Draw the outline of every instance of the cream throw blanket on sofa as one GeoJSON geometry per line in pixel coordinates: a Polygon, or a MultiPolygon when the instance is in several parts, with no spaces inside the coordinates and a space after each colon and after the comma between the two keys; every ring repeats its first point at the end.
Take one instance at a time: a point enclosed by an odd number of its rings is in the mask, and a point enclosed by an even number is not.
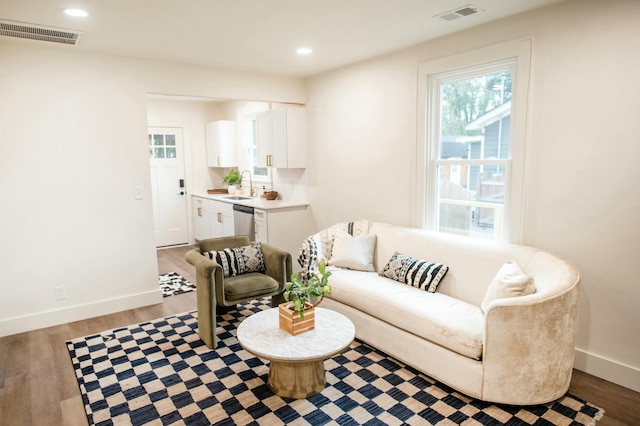
{"type": "Polygon", "coordinates": [[[369,221],[365,220],[359,220],[359,221],[339,223],[308,237],[303,243],[297,259],[302,269],[299,276],[303,279],[308,279],[318,272],[317,267],[318,263],[322,260],[328,261],[331,257],[334,239],[337,232],[343,231],[353,236],[367,235],[369,231],[369,221]]]}

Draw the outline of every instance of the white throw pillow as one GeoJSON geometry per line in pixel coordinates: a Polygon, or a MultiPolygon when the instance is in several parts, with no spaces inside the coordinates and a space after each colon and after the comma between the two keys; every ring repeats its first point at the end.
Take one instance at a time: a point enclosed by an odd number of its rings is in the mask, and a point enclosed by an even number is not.
{"type": "Polygon", "coordinates": [[[487,290],[481,304],[482,311],[486,312],[489,304],[496,299],[521,296],[532,294],[535,292],[534,277],[524,274],[515,262],[508,261],[500,268],[487,290]]]}
{"type": "Polygon", "coordinates": [[[373,263],[373,259],[376,242],[376,234],[357,236],[353,236],[344,231],[338,231],[335,235],[331,257],[328,264],[333,266],[363,271],[375,271],[373,263]]]}

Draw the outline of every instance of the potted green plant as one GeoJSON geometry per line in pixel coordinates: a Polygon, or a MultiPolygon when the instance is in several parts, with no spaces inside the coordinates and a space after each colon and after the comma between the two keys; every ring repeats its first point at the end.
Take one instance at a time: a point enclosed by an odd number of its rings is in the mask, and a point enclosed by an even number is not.
{"type": "Polygon", "coordinates": [[[285,284],[283,296],[286,301],[278,306],[280,311],[279,318],[281,328],[293,335],[314,329],[315,323],[315,316],[314,307],[320,303],[325,295],[331,294],[331,288],[328,283],[331,272],[326,270],[326,265],[323,259],[318,266],[319,272],[311,277],[307,280],[303,280],[298,274],[293,274],[290,281],[285,284]],[[313,305],[310,298],[317,298],[321,299],[313,305]]]}
{"type": "Polygon", "coordinates": [[[233,195],[236,191],[237,185],[241,185],[242,179],[241,175],[238,169],[233,169],[227,174],[222,178],[222,182],[228,186],[228,192],[233,195]]]}

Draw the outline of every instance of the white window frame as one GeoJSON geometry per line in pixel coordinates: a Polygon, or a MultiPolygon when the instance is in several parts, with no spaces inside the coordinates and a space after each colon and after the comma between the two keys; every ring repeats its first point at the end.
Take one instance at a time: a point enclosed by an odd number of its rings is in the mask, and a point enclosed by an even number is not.
{"type": "Polygon", "coordinates": [[[257,150],[257,146],[256,141],[251,141],[250,122],[257,120],[257,114],[250,113],[244,116],[245,125],[247,129],[246,133],[247,135],[246,147],[247,157],[247,168],[252,174],[254,183],[257,182],[261,184],[267,184],[270,186],[272,183],[272,173],[270,167],[266,167],[267,171],[267,175],[254,175],[253,172],[254,168],[253,159],[253,151],[257,150]]]}
{"type": "Polygon", "coordinates": [[[528,133],[527,120],[530,99],[529,92],[533,37],[500,44],[457,55],[423,63],[418,68],[418,132],[416,178],[416,196],[415,226],[435,230],[437,222],[437,184],[439,140],[439,111],[435,110],[439,103],[439,85],[443,80],[459,79],[470,73],[475,74],[486,69],[489,73],[509,61],[514,61],[515,65],[512,70],[511,140],[510,144],[511,158],[508,165],[510,178],[505,196],[505,232],[501,235],[504,241],[522,243],[524,226],[526,159],[528,133]]]}

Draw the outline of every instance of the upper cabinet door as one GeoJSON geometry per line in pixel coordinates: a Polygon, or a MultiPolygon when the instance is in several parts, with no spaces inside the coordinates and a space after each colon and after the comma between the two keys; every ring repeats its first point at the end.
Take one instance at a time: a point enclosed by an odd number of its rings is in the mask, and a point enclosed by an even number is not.
{"type": "Polygon", "coordinates": [[[279,168],[307,168],[307,157],[306,118],[305,109],[301,107],[285,107],[275,109],[258,116],[258,146],[259,166],[263,167],[268,166],[279,168]]]}
{"type": "Polygon", "coordinates": [[[207,160],[209,167],[238,167],[237,140],[237,127],[235,121],[216,121],[206,124],[207,160]]]}

